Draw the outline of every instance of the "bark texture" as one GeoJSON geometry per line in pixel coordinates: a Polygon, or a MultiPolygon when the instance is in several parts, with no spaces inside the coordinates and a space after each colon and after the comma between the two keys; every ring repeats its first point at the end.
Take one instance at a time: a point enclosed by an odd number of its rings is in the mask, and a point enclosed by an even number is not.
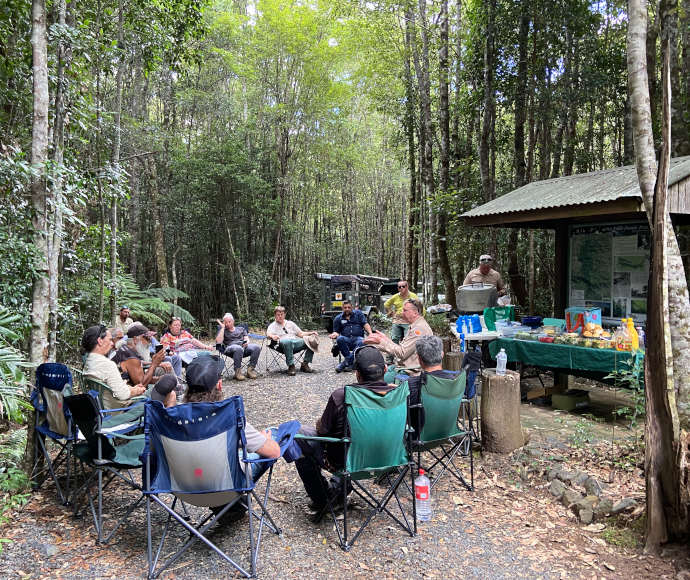
{"type": "Polygon", "coordinates": [[[510,370],[506,370],[506,375],[497,375],[490,369],[483,377],[481,405],[481,427],[482,447],[483,451],[507,454],[524,445],[525,439],[520,423],[520,374],[510,370]]]}

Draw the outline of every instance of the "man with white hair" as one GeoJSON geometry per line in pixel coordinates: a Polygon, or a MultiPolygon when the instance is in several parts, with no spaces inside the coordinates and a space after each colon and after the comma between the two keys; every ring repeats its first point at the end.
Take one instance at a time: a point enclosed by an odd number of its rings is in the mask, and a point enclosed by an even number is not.
{"type": "Polygon", "coordinates": [[[248,333],[245,327],[241,326],[235,326],[234,316],[230,313],[225,313],[222,320],[217,320],[219,327],[215,342],[218,350],[227,356],[233,359],[235,380],[242,381],[246,378],[255,379],[258,376],[255,370],[259,359],[261,348],[259,345],[249,343],[248,333]],[[249,365],[247,371],[246,377],[242,372],[242,359],[245,357],[250,357],[249,365]]]}

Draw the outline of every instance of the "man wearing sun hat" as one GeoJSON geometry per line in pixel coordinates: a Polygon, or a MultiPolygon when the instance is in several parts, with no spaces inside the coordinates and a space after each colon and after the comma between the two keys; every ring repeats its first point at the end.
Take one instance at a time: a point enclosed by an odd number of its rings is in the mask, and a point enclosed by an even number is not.
{"type": "Polygon", "coordinates": [[[479,260],[480,264],[478,268],[471,270],[467,275],[463,283],[465,285],[480,283],[490,284],[496,287],[500,297],[506,293],[505,286],[502,280],[500,273],[492,268],[493,262],[492,256],[487,254],[482,254],[479,260]]]}

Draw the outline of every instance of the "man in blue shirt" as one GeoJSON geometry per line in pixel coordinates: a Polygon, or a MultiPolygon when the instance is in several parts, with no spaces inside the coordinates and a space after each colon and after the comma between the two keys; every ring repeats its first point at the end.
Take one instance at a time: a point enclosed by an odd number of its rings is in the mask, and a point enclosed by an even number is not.
{"type": "Polygon", "coordinates": [[[371,335],[372,330],[364,314],[359,309],[353,310],[352,303],[348,300],[344,300],[342,304],[342,313],[334,318],[333,331],[328,337],[336,340],[337,344],[344,359],[335,369],[338,374],[345,370],[349,371],[353,370],[354,350],[362,344],[364,336],[364,331],[371,335]]]}

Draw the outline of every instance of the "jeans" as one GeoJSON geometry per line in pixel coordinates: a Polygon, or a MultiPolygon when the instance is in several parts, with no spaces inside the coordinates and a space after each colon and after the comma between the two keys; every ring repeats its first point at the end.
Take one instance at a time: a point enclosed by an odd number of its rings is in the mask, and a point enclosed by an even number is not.
{"type": "Polygon", "coordinates": [[[353,366],[354,359],[354,355],[353,353],[355,349],[362,345],[363,341],[363,337],[347,337],[340,335],[336,338],[336,342],[345,361],[346,366],[353,366]]]}
{"type": "Polygon", "coordinates": [[[313,351],[307,347],[305,341],[300,338],[285,338],[280,340],[279,344],[278,351],[283,353],[285,356],[287,365],[290,366],[294,365],[294,354],[303,350],[306,350],[304,357],[304,363],[311,363],[313,358],[313,351]]]}
{"type": "Polygon", "coordinates": [[[391,340],[397,344],[403,339],[409,327],[409,324],[401,323],[393,323],[391,330],[391,340]]]}
{"type": "Polygon", "coordinates": [[[241,369],[242,363],[242,358],[250,356],[249,367],[256,368],[261,350],[261,346],[254,344],[248,344],[245,346],[233,344],[226,347],[224,354],[232,358],[235,370],[241,369]]]}

